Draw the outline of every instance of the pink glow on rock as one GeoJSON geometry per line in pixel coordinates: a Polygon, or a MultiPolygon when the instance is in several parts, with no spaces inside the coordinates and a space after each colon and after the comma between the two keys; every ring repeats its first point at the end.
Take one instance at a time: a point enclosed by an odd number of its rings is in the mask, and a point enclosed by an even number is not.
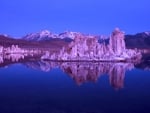
{"type": "Polygon", "coordinates": [[[57,60],[68,61],[84,61],[82,60],[91,61],[120,61],[135,60],[139,60],[141,57],[141,53],[137,51],[133,50],[126,49],[124,38],[124,32],[120,31],[117,27],[112,33],[112,34],[110,37],[109,43],[107,46],[105,43],[99,44],[97,38],[93,36],[89,36],[85,35],[79,33],[75,35],[75,37],[74,41],[70,43],[67,47],[63,47],[60,51],[61,52],[47,55],[45,55],[41,58],[43,59],[57,60]]]}

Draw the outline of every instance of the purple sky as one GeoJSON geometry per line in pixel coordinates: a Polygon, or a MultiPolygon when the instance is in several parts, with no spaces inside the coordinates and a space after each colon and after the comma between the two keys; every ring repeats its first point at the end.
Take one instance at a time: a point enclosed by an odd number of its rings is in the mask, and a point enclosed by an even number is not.
{"type": "Polygon", "coordinates": [[[17,37],[23,36],[28,33],[35,32],[46,29],[56,33],[62,32],[67,30],[93,34],[110,34],[115,27],[118,27],[124,31],[128,34],[133,34],[139,32],[146,31],[150,31],[150,0],[94,0],[0,0],[0,34],[8,34],[12,36],[17,37]]]}

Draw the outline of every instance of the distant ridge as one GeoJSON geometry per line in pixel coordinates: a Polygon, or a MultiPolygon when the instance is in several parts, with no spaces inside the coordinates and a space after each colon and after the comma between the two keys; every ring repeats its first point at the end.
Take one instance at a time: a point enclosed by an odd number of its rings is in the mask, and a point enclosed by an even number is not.
{"type": "MultiPolygon", "coordinates": [[[[83,35],[82,33],[78,32],[65,31],[65,32],[58,34],[54,34],[51,32],[47,30],[43,30],[43,31],[35,33],[32,33],[27,35],[22,38],[23,39],[29,41],[45,41],[58,40],[62,40],[67,42],[71,42],[73,39],[74,41],[75,35],[81,34],[83,35]]],[[[150,31],[146,31],[148,32],[143,32],[132,35],[128,34],[129,35],[125,35],[125,40],[127,48],[141,48],[139,49],[144,48],[150,48],[150,31]]],[[[96,35],[95,37],[97,38],[99,43],[103,43],[107,44],[109,42],[109,38],[108,36],[100,35],[96,35]]]]}
{"type": "MultiPolygon", "coordinates": [[[[66,31],[59,34],[56,34],[51,32],[47,30],[45,30],[35,33],[31,33],[24,36],[19,39],[17,39],[13,38],[8,35],[0,35],[0,45],[7,46],[11,44],[15,44],[20,46],[22,47],[29,46],[33,47],[39,46],[44,47],[44,46],[48,47],[49,45],[44,43],[59,42],[60,46],[61,44],[62,43],[67,42],[66,44],[71,41],[74,40],[75,36],[76,35],[80,34],[84,35],[82,33],[78,32],[66,31]],[[44,44],[46,45],[41,45],[44,44]]],[[[129,35],[125,35],[125,39],[126,47],[129,48],[149,49],[150,49],[150,31],[146,31],[148,32],[143,32],[132,35],[128,34],[129,35]]],[[[95,36],[98,40],[99,43],[103,43],[108,44],[109,40],[109,38],[108,36],[100,35],[95,35],[95,36]]],[[[85,36],[89,34],[84,34],[85,36]]]]}
{"type": "Polygon", "coordinates": [[[141,32],[143,33],[138,33],[134,35],[125,35],[125,40],[127,48],[136,48],[134,47],[139,48],[143,48],[148,49],[146,48],[150,49],[150,32],[141,32]]]}

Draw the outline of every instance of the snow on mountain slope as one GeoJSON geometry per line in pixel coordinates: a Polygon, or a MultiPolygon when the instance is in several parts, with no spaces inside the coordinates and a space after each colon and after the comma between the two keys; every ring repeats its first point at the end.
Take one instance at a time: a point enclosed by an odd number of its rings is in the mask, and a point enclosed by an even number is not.
{"type": "MultiPolygon", "coordinates": [[[[66,42],[70,42],[75,39],[75,37],[81,34],[82,35],[90,37],[90,36],[93,37],[93,35],[96,39],[97,38],[99,43],[103,43],[108,44],[109,42],[109,37],[111,36],[99,35],[95,35],[83,34],[79,32],[76,32],[66,31],[59,34],[55,34],[47,30],[43,30],[43,31],[35,33],[32,33],[27,35],[22,38],[23,39],[29,41],[45,41],[58,40],[62,40],[66,42]]],[[[128,34],[130,35],[125,35],[125,40],[127,48],[150,48],[150,31],[146,31],[148,32],[143,32],[132,35],[128,34]]]]}
{"type": "Polygon", "coordinates": [[[27,35],[22,38],[29,41],[40,41],[51,40],[53,38],[58,38],[58,35],[56,34],[54,34],[47,30],[43,30],[43,31],[35,33],[32,33],[27,35]]]}
{"type": "Polygon", "coordinates": [[[55,34],[47,30],[43,30],[43,31],[35,33],[32,33],[27,35],[22,38],[29,41],[42,41],[56,39],[69,39],[73,40],[74,39],[76,34],[80,34],[77,32],[71,32],[67,31],[59,34],[55,34]]]}

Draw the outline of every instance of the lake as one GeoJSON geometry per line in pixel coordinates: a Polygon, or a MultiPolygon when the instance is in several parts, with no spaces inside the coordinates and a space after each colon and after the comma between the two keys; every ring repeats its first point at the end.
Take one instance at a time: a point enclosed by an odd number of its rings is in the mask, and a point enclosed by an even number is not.
{"type": "Polygon", "coordinates": [[[43,61],[31,59],[30,61],[29,59],[24,61],[6,61],[0,64],[0,113],[150,113],[150,70],[149,65],[142,64],[122,63],[115,63],[103,62],[99,63],[95,62],[57,62],[43,61]]]}

